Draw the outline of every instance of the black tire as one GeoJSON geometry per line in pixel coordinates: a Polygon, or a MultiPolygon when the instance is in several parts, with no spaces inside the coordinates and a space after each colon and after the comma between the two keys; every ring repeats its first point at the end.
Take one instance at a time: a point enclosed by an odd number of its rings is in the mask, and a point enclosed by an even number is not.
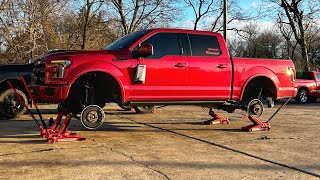
{"type": "Polygon", "coordinates": [[[304,104],[308,101],[309,97],[308,96],[308,92],[306,90],[302,89],[300,89],[297,94],[296,99],[295,97],[296,102],[300,104],[304,104]]]}
{"type": "Polygon", "coordinates": [[[311,96],[313,97],[309,97],[308,101],[311,103],[315,103],[317,101],[317,97],[315,96],[311,96]]]}
{"type": "Polygon", "coordinates": [[[136,113],[143,113],[141,114],[153,113],[155,108],[153,105],[149,105],[145,106],[138,106],[132,107],[135,109],[136,113]]]}
{"type": "Polygon", "coordinates": [[[118,106],[127,111],[131,111],[132,107],[133,106],[127,106],[120,103],[116,103],[118,104],[118,106]]]}
{"type": "MultiPolygon", "coordinates": [[[[26,109],[15,94],[13,90],[12,89],[8,89],[0,94],[0,116],[5,117],[3,118],[10,119],[17,118],[23,114],[25,113],[26,109]]],[[[25,105],[26,104],[28,103],[26,95],[21,91],[17,89],[16,90],[17,92],[24,101],[25,105]]]]}

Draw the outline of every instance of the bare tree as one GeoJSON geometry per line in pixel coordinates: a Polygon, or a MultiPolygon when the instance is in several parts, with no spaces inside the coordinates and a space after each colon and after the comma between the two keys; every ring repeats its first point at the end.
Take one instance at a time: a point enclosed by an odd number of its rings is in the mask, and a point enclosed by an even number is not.
{"type": "Polygon", "coordinates": [[[170,22],[178,15],[177,11],[172,1],[168,0],[105,0],[107,4],[111,7],[115,14],[114,18],[121,24],[122,34],[127,34],[140,29],[150,28],[156,26],[163,26],[163,24],[170,22]]]}
{"type": "Polygon", "coordinates": [[[6,1],[5,0],[2,0],[1,4],[0,2],[0,12],[3,11],[6,1]]]}
{"type": "Polygon", "coordinates": [[[113,23],[110,21],[108,12],[104,7],[105,3],[101,0],[81,0],[82,4],[74,4],[67,0],[8,0],[0,2],[0,62],[5,63],[14,63],[23,62],[40,54],[51,49],[100,49],[111,42],[116,38],[115,32],[112,28],[113,23]]]}
{"type": "Polygon", "coordinates": [[[293,37],[293,33],[290,28],[282,23],[278,23],[278,28],[280,33],[284,39],[284,43],[285,45],[284,50],[286,50],[286,54],[284,58],[287,58],[295,60],[296,59],[295,54],[298,45],[296,41],[292,41],[293,37]]]}
{"type": "MultiPolygon", "coordinates": [[[[220,32],[218,31],[223,31],[223,18],[224,8],[222,0],[183,0],[188,7],[192,9],[194,15],[194,19],[193,21],[194,25],[193,29],[195,30],[199,28],[199,23],[202,22],[204,24],[202,28],[206,30],[220,32]]],[[[237,0],[228,0],[228,24],[229,24],[236,20],[243,21],[253,20],[257,19],[263,15],[262,8],[258,6],[256,9],[250,9],[250,11],[246,12],[239,6],[237,0]]],[[[229,27],[228,30],[232,30],[241,35],[242,29],[238,29],[234,27],[229,27]]]]}
{"type": "Polygon", "coordinates": [[[320,68],[320,27],[318,23],[312,23],[306,32],[306,40],[308,43],[308,51],[310,55],[310,62],[313,67],[313,69],[320,68]]]}
{"type": "Polygon", "coordinates": [[[50,29],[49,24],[52,24],[48,21],[53,19],[49,17],[58,11],[62,8],[65,1],[61,1],[47,0],[46,1],[40,0],[8,0],[2,3],[2,11],[0,11],[0,31],[2,42],[2,46],[6,53],[6,57],[8,62],[16,62],[19,60],[26,60],[34,57],[46,50],[48,50],[48,40],[52,39],[45,36],[48,29],[50,29]]]}
{"type": "Polygon", "coordinates": [[[263,31],[260,30],[257,23],[251,23],[244,27],[242,33],[242,38],[232,40],[231,46],[232,54],[236,56],[248,57],[271,58],[282,58],[282,41],[281,37],[277,32],[272,29],[268,29],[263,31]]]}
{"type": "Polygon", "coordinates": [[[91,21],[93,17],[97,15],[98,12],[103,4],[103,1],[99,0],[86,0],[86,2],[83,8],[82,7],[83,15],[83,25],[82,36],[82,40],[81,49],[85,49],[86,44],[87,32],[88,29],[91,21]]]}
{"type": "Polygon", "coordinates": [[[218,7],[214,8],[213,3],[214,5],[214,0],[184,0],[185,3],[192,8],[193,12],[195,16],[194,18],[195,18],[193,22],[194,22],[194,26],[193,29],[196,30],[199,22],[202,18],[211,13],[216,11],[220,10],[220,7],[218,7]]]}
{"type": "Polygon", "coordinates": [[[275,3],[279,5],[278,6],[285,12],[280,12],[278,18],[278,23],[288,26],[289,26],[297,43],[300,46],[302,59],[305,61],[304,68],[306,70],[311,70],[308,52],[308,44],[306,40],[306,31],[308,28],[309,24],[309,20],[314,18],[314,15],[318,14],[320,10],[320,5],[319,1],[313,1],[291,0],[283,0],[279,1],[271,0],[275,3]]]}

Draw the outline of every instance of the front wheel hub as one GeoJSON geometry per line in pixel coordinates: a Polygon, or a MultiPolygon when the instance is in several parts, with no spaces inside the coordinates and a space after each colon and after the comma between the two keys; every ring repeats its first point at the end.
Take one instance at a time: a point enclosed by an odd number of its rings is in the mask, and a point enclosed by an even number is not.
{"type": "Polygon", "coordinates": [[[249,115],[257,117],[260,117],[262,115],[263,111],[263,103],[258,99],[253,99],[253,100],[249,102],[247,109],[248,116],[249,115]]]}
{"type": "Polygon", "coordinates": [[[96,105],[90,105],[86,107],[82,110],[80,117],[80,120],[84,127],[85,127],[88,129],[96,129],[102,125],[104,121],[105,115],[105,114],[102,108],[96,105]]]}

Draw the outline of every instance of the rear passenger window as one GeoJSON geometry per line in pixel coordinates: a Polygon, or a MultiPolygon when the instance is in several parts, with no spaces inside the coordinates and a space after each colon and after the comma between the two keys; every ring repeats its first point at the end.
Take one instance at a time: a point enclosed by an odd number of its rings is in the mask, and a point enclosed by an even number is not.
{"type": "Polygon", "coordinates": [[[299,79],[301,79],[314,80],[312,72],[304,72],[298,71],[296,74],[296,78],[299,79]]]}
{"type": "Polygon", "coordinates": [[[153,55],[146,57],[146,59],[158,59],[164,56],[169,55],[181,55],[181,51],[179,41],[179,37],[177,33],[159,33],[152,36],[143,42],[142,45],[145,44],[149,44],[153,45],[154,53],[153,55]]]}
{"type": "Polygon", "coordinates": [[[204,35],[188,34],[191,46],[192,54],[194,56],[217,56],[221,55],[221,52],[219,44],[217,38],[214,36],[204,35]]]}

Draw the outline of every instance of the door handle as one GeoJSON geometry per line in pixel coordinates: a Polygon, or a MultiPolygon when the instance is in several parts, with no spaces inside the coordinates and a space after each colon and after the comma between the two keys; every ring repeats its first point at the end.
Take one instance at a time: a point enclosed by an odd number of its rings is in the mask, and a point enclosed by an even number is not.
{"type": "Polygon", "coordinates": [[[217,68],[223,69],[224,68],[228,68],[228,65],[226,64],[219,64],[218,63],[217,68]]]}
{"type": "Polygon", "coordinates": [[[176,63],[175,62],[174,67],[180,68],[182,68],[186,67],[186,63],[176,63]]]}

